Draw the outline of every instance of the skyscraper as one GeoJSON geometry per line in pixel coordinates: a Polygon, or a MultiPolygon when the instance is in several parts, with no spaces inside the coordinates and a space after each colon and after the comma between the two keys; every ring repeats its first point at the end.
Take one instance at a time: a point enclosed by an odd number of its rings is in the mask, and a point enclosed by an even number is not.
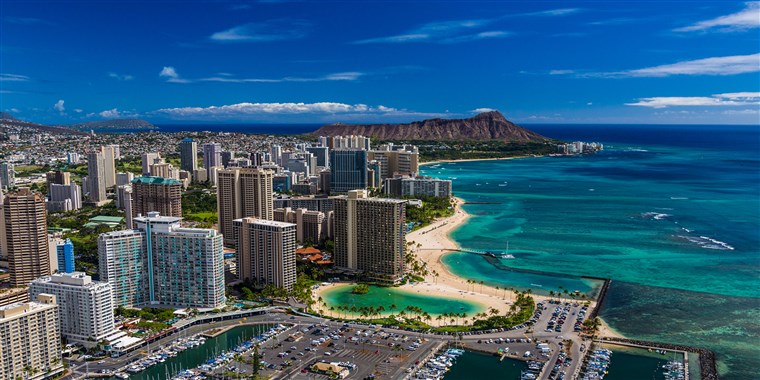
{"type": "Polygon", "coordinates": [[[367,185],[367,153],[365,150],[351,149],[335,149],[330,152],[330,191],[334,193],[344,193],[351,190],[366,189],[367,185]]]}
{"type": "Polygon", "coordinates": [[[15,176],[14,165],[8,162],[0,163],[0,189],[7,189],[15,187],[15,176]]]}
{"type": "Polygon", "coordinates": [[[296,278],[296,260],[295,256],[296,244],[296,224],[253,218],[234,219],[233,223],[238,241],[237,264],[238,275],[241,280],[249,280],[259,285],[272,284],[277,287],[291,290],[296,278]]]}
{"type": "Polygon", "coordinates": [[[5,379],[40,379],[53,376],[64,370],[61,358],[61,342],[59,320],[59,308],[56,304],[56,296],[48,294],[40,294],[35,302],[16,303],[0,307],[0,363],[0,378],[5,379]],[[34,368],[41,371],[32,375],[28,373],[28,368],[34,368]]]}
{"type": "Polygon", "coordinates": [[[317,147],[306,147],[306,151],[312,154],[316,157],[316,165],[322,167],[329,167],[329,149],[325,146],[321,146],[317,147]]]}
{"type": "Polygon", "coordinates": [[[235,246],[232,221],[239,218],[254,217],[269,220],[273,220],[273,171],[255,168],[230,168],[223,170],[219,170],[217,174],[217,194],[219,229],[223,236],[225,245],[235,246]]]}
{"type": "Polygon", "coordinates": [[[203,167],[208,171],[211,167],[218,166],[222,166],[221,149],[221,145],[217,143],[208,143],[203,145],[203,167]]]}
{"type": "Polygon", "coordinates": [[[88,169],[87,184],[88,200],[92,203],[99,205],[103,204],[107,200],[106,195],[106,176],[105,159],[102,152],[92,152],[88,154],[88,169]]]}
{"type": "Polygon", "coordinates": [[[104,282],[93,282],[91,277],[81,272],[61,273],[39,278],[33,281],[29,286],[30,299],[35,299],[41,294],[51,294],[56,297],[59,307],[59,315],[60,333],[70,342],[81,343],[88,347],[92,347],[114,332],[113,294],[111,284],[104,282]]]}
{"type": "Polygon", "coordinates": [[[102,281],[108,281],[114,288],[114,306],[160,305],[178,307],[215,308],[225,303],[224,263],[222,237],[215,229],[181,228],[179,217],[165,217],[151,211],[147,216],[133,218],[137,229],[106,233],[99,236],[98,245],[100,268],[99,273],[102,281]]]}
{"type": "Polygon", "coordinates": [[[11,286],[27,286],[33,279],[51,274],[50,257],[46,221],[47,217],[44,199],[39,193],[34,193],[28,188],[20,188],[17,192],[8,194],[4,200],[3,207],[5,230],[3,236],[5,242],[3,246],[9,262],[11,286]]]}
{"type": "Polygon", "coordinates": [[[179,180],[159,177],[136,177],[132,182],[132,216],[142,215],[144,216],[153,211],[157,212],[164,216],[182,217],[181,194],[182,186],[179,180]]]}
{"type": "Polygon", "coordinates": [[[59,273],[71,273],[75,271],[74,251],[74,247],[72,242],[68,237],[65,241],[61,241],[56,244],[56,250],[58,265],[58,269],[59,273]]]}
{"type": "Polygon", "coordinates": [[[66,185],[71,184],[70,173],[68,172],[64,172],[59,170],[57,171],[53,171],[46,173],[46,181],[48,188],[53,184],[66,185]]]}
{"type": "Polygon", "coordinates": [[[104,161],[105,185],[106,188],[112,188],[116,183],[116,166],[115,162],[116,156],[116,147],[119,146],[111,145],[106,146],[102,146],[101,149],[104,161]]]}
{"type": "Polygon", "coordinates": [[[381,179],[391,178],[395,175],[416,176],[419,170],[419,155],[417,147],[409,145],[394,146],[389,144],[381,146],[382,149],[368,151],[368,160],[375,160],[379,162],[381,167],[381,179]]]}
{"type": "Polygon", "coordinates": [[[405,241],[406,226],[405,221],[405,200],[378,198],[367,198],[366,190],[348,191],[347,196],[335,199],[335,238],[334,259],[337,267],[361,271],[371,278],[384,282],[395,282],[402,276],[404,267],[405,241]]]}
{"type": "Polygon", "coordinates": [[[143,153],[142,156],[142,174],[145,176],[150,175],[150,166],[154,164],[160,163],[163,161],[159,153],[143,153]]]}
{"type": "Polygon", "coordinates": [[[82,198],[80,186],[75,183],[70,183],[65,185],[61,184],[50,184],[48,187],[48,204],[47,206],[49,211],[66,211],[66,212],[80,209],[82,206],[82,198]]]}
{"type": "Polygon", "coordinates": [[[197,142],[190,138],[184,138],[180,143],[180,169],[185,170],[191,173],[197,168],[197,142]]]}

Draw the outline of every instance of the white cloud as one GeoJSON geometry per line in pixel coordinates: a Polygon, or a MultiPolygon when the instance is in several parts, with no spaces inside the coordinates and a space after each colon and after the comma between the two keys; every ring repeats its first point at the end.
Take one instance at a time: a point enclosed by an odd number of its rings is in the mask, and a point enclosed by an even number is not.
{"type": "Polygon", "coordinates": [[[278,19],[255,23],[251,23],[238,26],[222,31],[214,33],[209,37],[212,41],[225,43],[248,42],[263,42],[298,39],[306,36],[310,27],[309,23],[301,20],[283,19],[278,19]]]}
{"type": "Polygon", "coordinates": [[[505,38],[514,34],[506,31],[485,31],[480,33],[463,35],[455,37],[449,38],[444,39],[439,42],[444,43],[457,43],[473,41],[478,40],[500,38],[505,38]]]}
{"type": "Polygon", "coordinates": [[[482,113],[496,111],[495,109],[489,108],[477,108],[470,111],[472,113],[482,113]]]}
{"type": "Polygon", "coordinates": [[[29,81],[30,78],[28,76],[13,74],[4,73],[0,73],[0,81],[18,81],[16,82],[25,81],[29,81]]]}
{"type": "Polygon", "coordinates": [[[124,75],[118,74],[113,72],[109,72],[108,75],[109,77],[122,81],[129,81],[134,79],[135,78],[131,75],[126,74],[124,75]]]}
{"type": "Polygon", "coordinates": [[[760,2],[754,1],[745,3],[745,8],[739,12],[728,15],[722,16],[712,19],[698,22],[692,25],[675,29],[673,31],[680,32],[707,31],[712,29],[720,31],[742,31],[760,27],[760,2]]]}
{"type": "Polygon", "coordinates": [[[580,78],[616,78],[639,77],[664,77],[680,75],[700,75],[723,76],[751,73],[760,71],[760,53],[756,54],[714,57],[685,61],[662,65],[632,70],[609,72],[581,72],[574,70],[553,70],[549,71],[549,75],[573,75],[580,78]]]}
{"type": "Polygon", "coordinates": [[[623,73],[628,76],[641,77],[662,77],[674,75],[732,75],[746,73],[756,72],[760,71],[760,52],[759,54],[716,57],[687,61],[678,62],[676,63],[628,71],[623,73]]]}
{"type": "Polygon", "coordinates": [[[338,115],[342,118],[349,119],[367,116],[372,117],[441,117],[441,113],[422,113],[380,105],[376,106],[371,106],[364,104],[350,104],[333,102],[297,103],[293,102],[275,103],[255,103],[245,102],[235,104],[218,106],[166,108],[157,110],[151,113],[157,116],[163,116],[173,119],[181,119],[190,120],[207,119],[218,120],[222,119],[237,120],[271,116],[306,115],[317,117],[324,116],[334,116],[338,115]]]}
{"type": "Polygon", "coordinates": [[[105,110],[99,113],[100,116],[104,118],[117,118],[121,116],[121,112],[116,108],[114,108],[109,110],[105,110]]]}
{"type": "Polygon", "coordinates": [[[760,105],[760,92],[741,92],[737,93],[728,93],[697,97],[658,97],[642,98],[634,103],[626,103],[626,105],[633,106],[639,106],[653,108],[662,108],[682,106],[687,107],[701,106],[702,107],[725,106],[755,106],[760,105]]]}
{"type": "Polygon", "coordinates": [[[174,67],[170,66],[164,66],[159,75],[161,77],[168,78],[166,82],[175,83],[188,83],[191,81],[181,78],[180,76],[176,71],[174,67]]]}
{"type": "Polygon", "coordinates": [[[384,37],[361,40],[353,42],[357,44],[386,43],[430,42],[440,42],[444,40],[458,37],[462,37],[462,33],[471,30],[485,26],[493,22],[495,20],[483,19],[474,19],[470,20],[457,20],[438,22],[432,22],[424,24],[406,33],[384,37]]]}
{"type": "Polygon", "coordinates": [[[84,111],[81,109],[74,109],[74,112],[78,113],[82,113],[84,111]]]}
{"type": "Polygon", "coordinates": [[[65,111],[64,102],[64,100],[59,100],[54,104],[53,108],[58,111],[62,113],[65,111]]]}

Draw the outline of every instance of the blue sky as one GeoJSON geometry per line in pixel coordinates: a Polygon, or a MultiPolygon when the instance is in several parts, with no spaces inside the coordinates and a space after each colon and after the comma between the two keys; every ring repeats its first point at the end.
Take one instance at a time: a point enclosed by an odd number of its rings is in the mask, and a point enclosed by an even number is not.
{"type": "Polygon", "coordinates": [[[498,109],[513,121],[524,123],[760,123],[760,3],[723,1],[617,1],[613,2],[489,1],[260,1],[256,2],[150,1],[67,1],[1,0],[0,5],[0,109],[23,119],[45,123],[69,123],[110,118],[137,117],[160,123],[207,122],[248,123],[399,122],[435,117],[468,117],[487,109],[498,109]]]}

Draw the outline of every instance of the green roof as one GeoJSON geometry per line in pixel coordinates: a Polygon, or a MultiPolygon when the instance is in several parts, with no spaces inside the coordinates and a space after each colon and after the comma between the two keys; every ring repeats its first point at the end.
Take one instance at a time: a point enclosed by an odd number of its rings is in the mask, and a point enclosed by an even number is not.
{"type": "Polygon", "coordinates": [[[146,184],[161,185],[181,185],[181,182],[175,179],[153,176],[141,176],[143,177],[138,177],[132,180],[132,183],[146,184]]]}
{"type": "Polygon", "coordinates": [[[124,217],[118,216],[104,216],[100,215],[102,216],[97,216],[90,219],[89,220],[90,223],[120,223],[124,221],[124,217]]]}

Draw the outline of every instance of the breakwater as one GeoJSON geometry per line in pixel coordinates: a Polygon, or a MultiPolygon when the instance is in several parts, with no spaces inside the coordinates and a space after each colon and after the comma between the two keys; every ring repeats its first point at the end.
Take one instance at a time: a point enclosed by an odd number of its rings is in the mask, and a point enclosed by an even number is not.
{"type": "Polygon", "coordinates": [[[717,369],[716,361],[714,352],[705,348],[665,343],[653,342],[630,339],[605,337],[600,341],[603,342],[619,343],[647,348],[662,349],[674,351],[682,351],[695,353],[699,355],[700,375],[702,380],[719,380],[717,369]]]}
{"type": "Polygon", "coordinates": [[[594,308],[589,312],[587,319],[590,320],[594,320],[598,315],[601,309],[603,303],[607,294],[611,283],[611,279],[606,279],[591,277],[584,276],[584,278],[589,278],[597,280],[603,280],[603,284],[600,289],[596,304],[594,308]]]}

